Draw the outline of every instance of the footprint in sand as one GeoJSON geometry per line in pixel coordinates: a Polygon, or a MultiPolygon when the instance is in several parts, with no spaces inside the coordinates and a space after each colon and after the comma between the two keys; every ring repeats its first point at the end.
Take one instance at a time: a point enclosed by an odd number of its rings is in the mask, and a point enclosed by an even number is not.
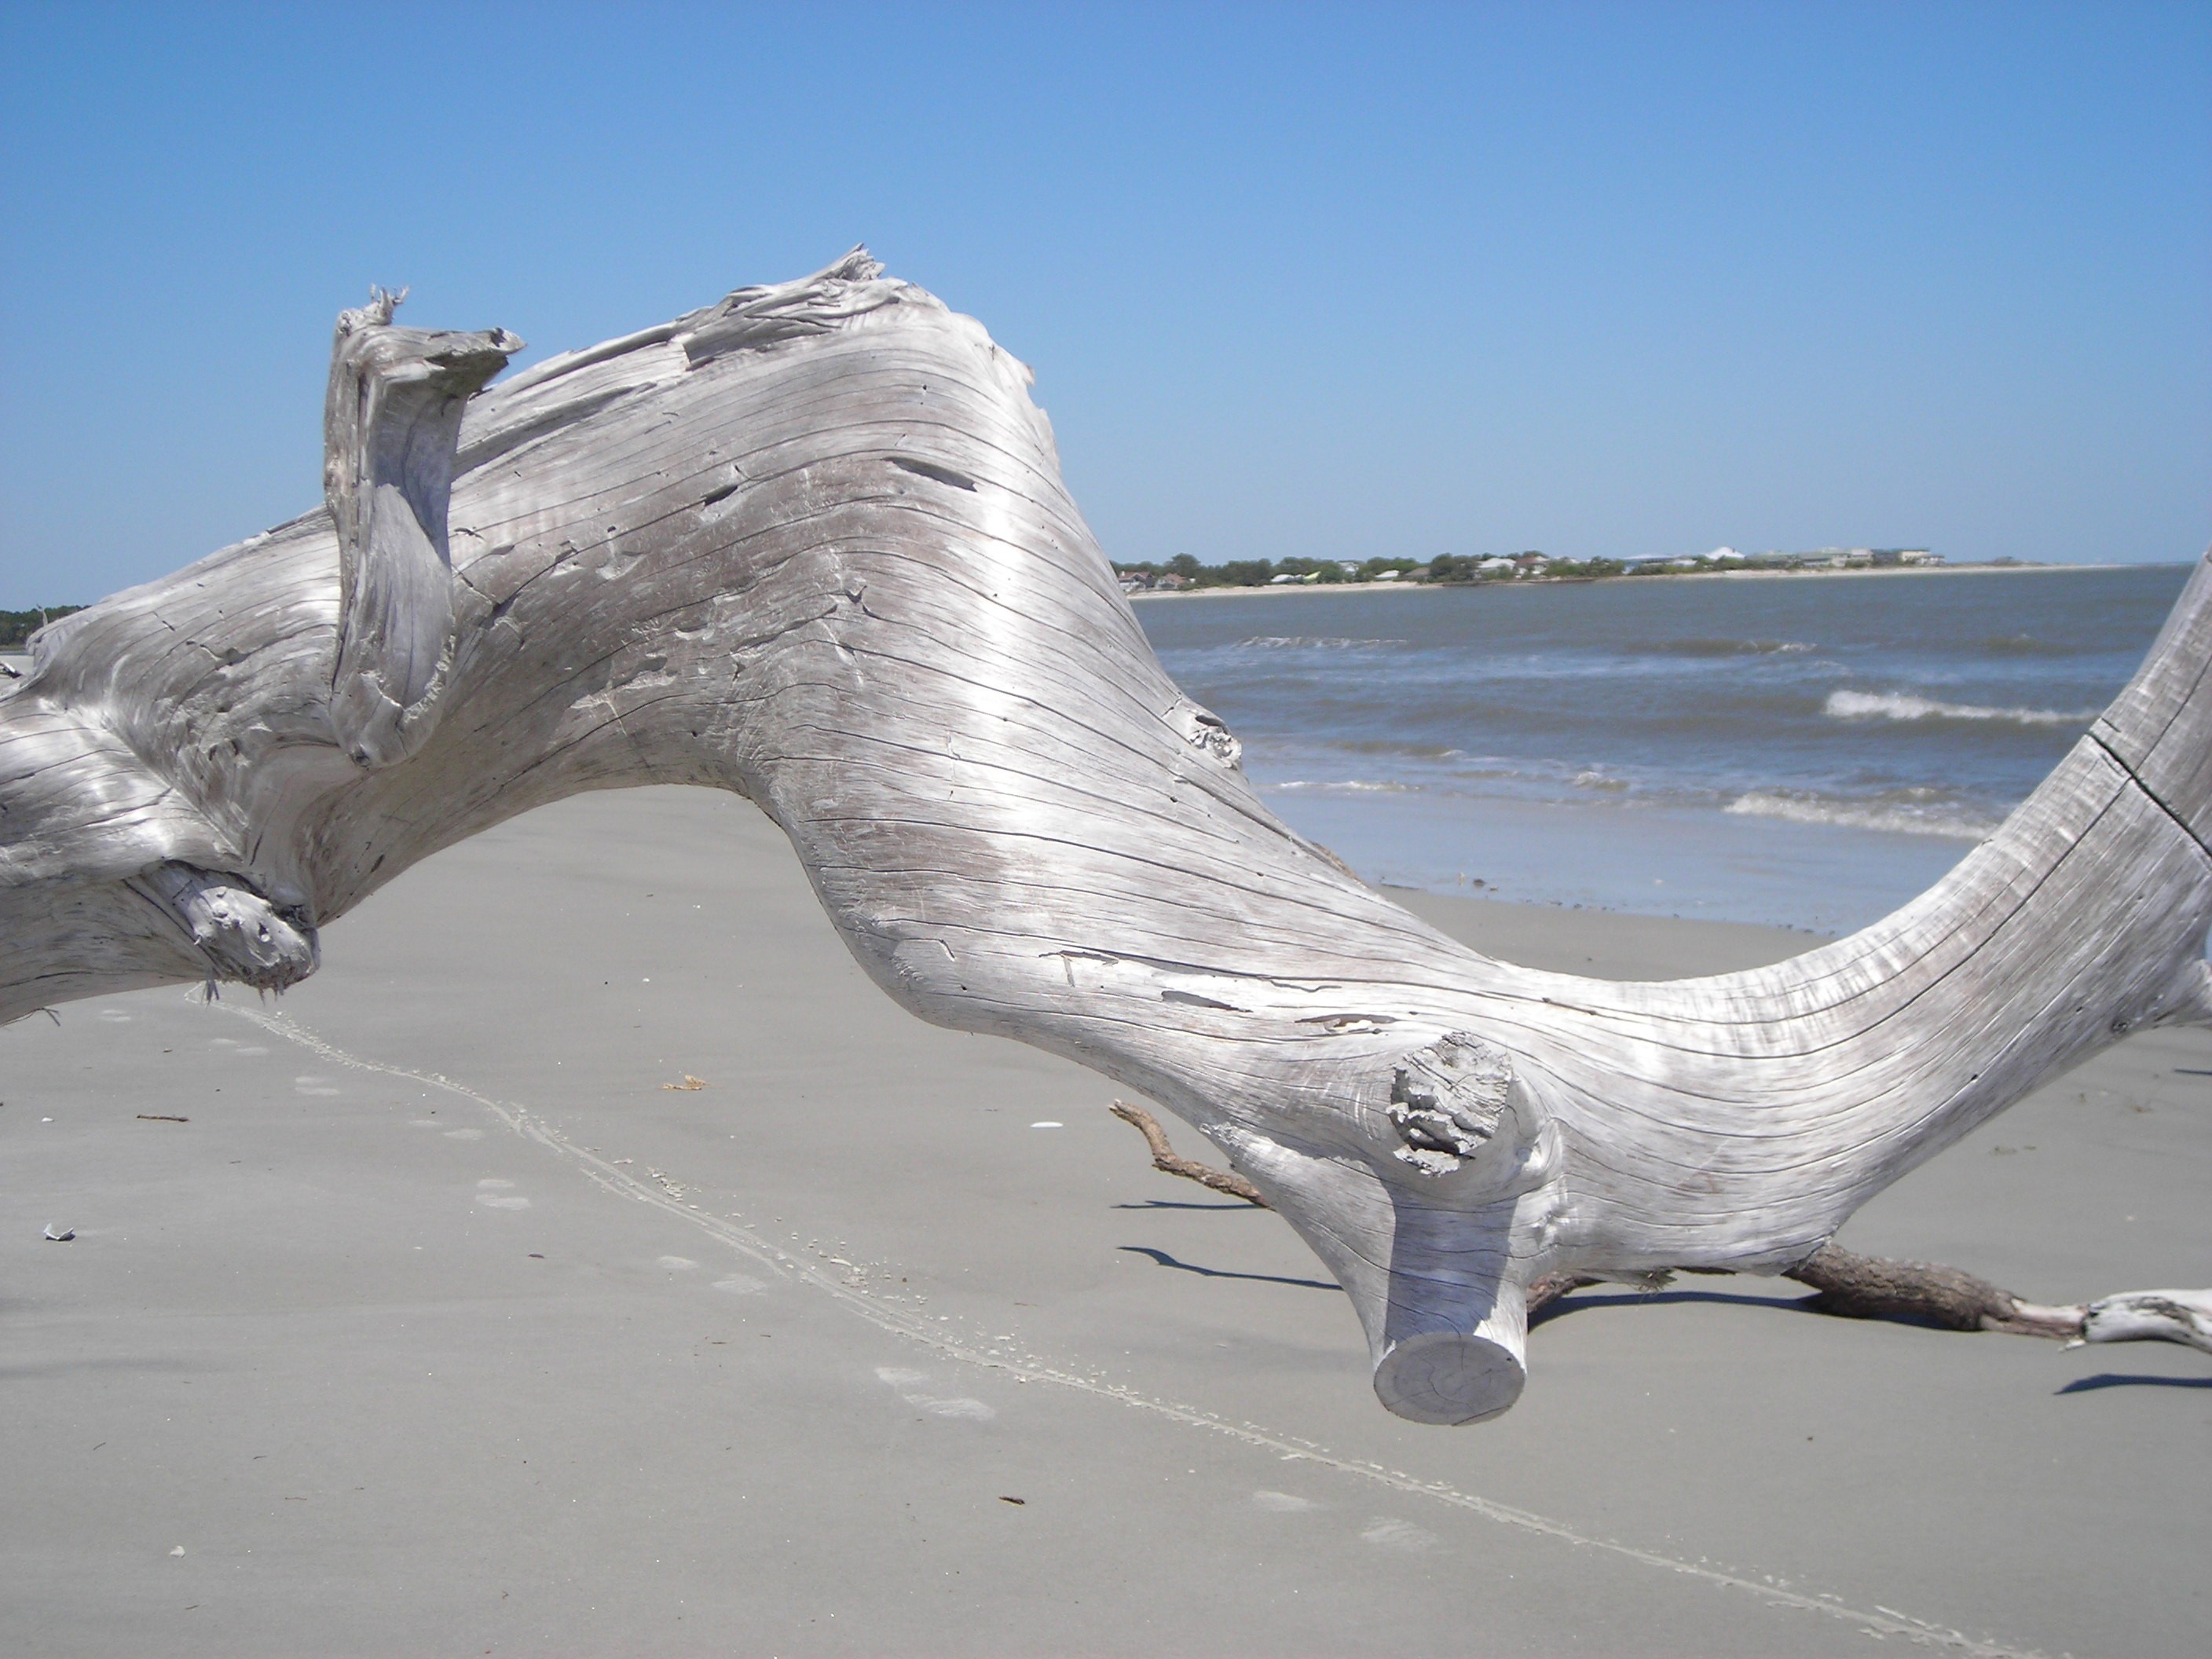
{"type": "Polygon", "coordinates": [[[478,1181],[476,1199],[478,1203],[492,1208],[512,1210],[519,1210],[529,1208],[532,1201],[526,1197],[508,1192],[516,1183],[503,1179],[488,1178],[478,1181]]]}
{"type": "Polygon", "coordinates": [[[1413,1523],[1393,1517],[1376,1517],[1360,1534],[1363,1540],[1379,1547],[1415,1552],[1429,1549],[1439,1541],[1436,1535],[1413,1523]]]}
{"type": "Polygon", "coordinates": [[[483,1139],[483,1131],[473,1128],[460,1128],[447,1131],[445,1138],[465,1141],[475,1141],[483,1139]]]}
{"type": "Polygon", "coordinates": [[[994,1408],[973,1396],[944,1397],[920,1390],[929,1380],[927,1374],[909,1368],[886,1366],[876,1368],[878,1379],[900,1391],[901,1398],[909,1406],[939,1417],[976,1421],[990,1421],[996,1414],[994,1408]]]}
{"type": "Polygon", "coordinates": [[[98,1018],[104,1022],[115,1023],[130,1023],[134,1017],[125,1011],[118,1008],[106,1008],[99,1011],[98,1018]]]}
{"type": "Polygon", "coordinates": [[[1320,1507],[1310,1499],[1275,1491],[1262,1489],[1253,1492],[1252,1501],[1255,1506],[1263,1510],[1278,1513],[1301,1513],[1312,1511],[1320,1507]]]}
{"type": "Polygon", "coordinates": [[[314,1097],[336,1097],[342,1091],[329,1079],[317,1074],[307,1074],[296,1077],[295,1082],[296,1092],[303,1096],[314,1097]]]}
{"type": "Polygon", "coordinates": [[[769,1287],[764,1281],[744,1274],[735,1274],[714,1281],[713,1289],[735,1295],[750,1295],[764,1293],[769,1287]]]}

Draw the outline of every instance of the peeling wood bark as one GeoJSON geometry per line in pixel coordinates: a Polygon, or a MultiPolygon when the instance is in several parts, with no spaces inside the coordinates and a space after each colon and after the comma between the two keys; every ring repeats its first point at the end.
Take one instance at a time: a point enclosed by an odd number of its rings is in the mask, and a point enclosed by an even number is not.
{"type": "Polygon", "coordinates": [[[1813,1304],[1818,1310],[1850,1317],[1913,1319],[1959,1331],[1999,1331],[2066,1340],[2081,1338],[2087,1308],[2032,1304],[1985,1280],[1957,1269],[1919,1262],[1902,1262],[1856,1255],[1830,1243],[1785,1275],[1817,1291],[1813,1304]]]}
{"type": "Polygon", "coordinates": [[[1527,1316],[1532,1324],[1540,1314],[1572,1291],[1605,1282],[1593,1275],[1567,1273],[1552,1273],[1540,1275],[1529,1284],[1525,1293],[1527,1316]]]}
{"type": "Polygon", "coordinates": [[[2137,679],[2006,826],[1923,898],[1855,937],[1759,971],[1656,985],[1589,981],[1491,961],[1429,930],[1270,817],[1243,776],[1236,738],[1162,672],[1060,478],[1049,424],[1027,398],[1028,374],[979,328],[856,253],[826,270],[532,368],[459,404],[513,343],[505,336],[414,336],[373,316],[339,337],[327,507],[42,630],[30,675],[0,690],[0,1018],[72,997],[202,977],[276,988],[313,969],[319,929],[423,856],[520,811],[580,790],[675,781],[745,793],[783,827],[854,957],[895,999],[933,1022],[1018,1037],[1079,1060],[1176,1111],[1208,1137],[1314,1246],[1360,1311],[1383,1402],[1427,1422],[1473,1421],[1507,1408],[1523,1386],[1527,1287],[1547,1275],[1711,1267],[1778,1273],[1807,1261],[1864,1200],[2050,1076],[2142,1025],[2212,1018],[2203,944],[2212,917],[2212,577],[2200,569],[2137,679]]]}
{"type": "Polygon", "coordinates": [[[1828,1243],[1786,1275],[1818,1291],[1813,1304],[1820,1311],[1852,1317],[1914,1319],[1955,1330],[1997,1332],[2060,1340],[2071,1345],[2142,1340],[2169,1340],[2212,1352],[2212,1291],[2155,1291],[2121,1293],[2084,1304],[2036,1304],[1957,1268],[1858,1255],[1828,1243]]]}

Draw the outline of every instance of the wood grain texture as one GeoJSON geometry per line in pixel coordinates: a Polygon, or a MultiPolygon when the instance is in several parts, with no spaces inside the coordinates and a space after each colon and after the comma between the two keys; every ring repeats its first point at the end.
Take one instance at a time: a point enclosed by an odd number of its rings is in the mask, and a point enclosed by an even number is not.
{"type": "Polygon", "coordinates": [[[827,270],[530,369],[469,401],[447,455],[356,465],[397,496],[394,542],[337,527],[330,506],[43,630],[30,674],[0,699],[0,1017],[69,997],[196,976],[274,985],[313,968],[318,929],[428,854],[525,810],[578,791],[659,781],[710,785],[746,794],[787,833],[845,943],[879,986],[926,1019],[1037,1043],[1162,1103],[1205,1133],[1312,1244],[1360,1310],[1384,1402],[1425,1421],[1471,1421],[1509,1407],[1525,1376],[1524,1286],[1541,1274],[1711,1265],[1775,1273],[1807,1259],[1865,1199],[2048,1077],[2146,1023],[2204,1018],[2212,865],[2201,840],[2212,580],[2200,569],[2142,674],[2038,793],[1934,890],[1862,934],[1758,972],[1656,985],[1584,981],[1487,960],[1425,927],[1271,817],[1241,773],[1236,738],[1164,674],[1066,489],[1026,371],[981,330],[855,252],[827,270]],[[439,552],[434,483],[448,464],[447,616],[421,545],[439,552]],[[410,573],[361,610],[388,554],[410,573]]]}
{"type": "Polygon", "coordinates": [[[339,548],[340,625],[330,710],[342,750],[365,769],[392,764],[418,751],[438,718],[438,698],[450,676],[459,641],[448,538],[448,506],[458,436],[468,401],[523,343],[501,329],[469,335],[398,329],[390,325],[399,296],[376,290],[368,307],[340,313],[325,404],[325,498],[339,548]]]}

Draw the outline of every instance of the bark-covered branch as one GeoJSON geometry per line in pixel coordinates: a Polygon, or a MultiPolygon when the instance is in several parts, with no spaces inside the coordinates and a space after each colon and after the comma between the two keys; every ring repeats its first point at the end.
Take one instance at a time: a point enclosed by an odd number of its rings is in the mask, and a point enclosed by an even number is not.
{"type": "Polygon", "coordinates": [[[1998,1332],[2063,1340],[2069,1343],[2154,1340],[2172,1340],[2212,1352],[2212,1291],[2167,1290],[2120,1293],[2083,1304],[2033,1304],[1970,1273],[1942,1266],[1863,1256],[1828,1243],[1785,1274],[1820,1292],[1811,1302],[1817,1311],[1860,1318],[1905,1318],[1955,1330],[1998,1332]]]}
{"type": "Polygon", "coordinates": [[[1108,1108],[1114,1115],[1137,1128],[1147,1144],[1155,1170],[1190,1181],[1263,1209],[1269,1207],[1264,1195],[1252,1183],[1231,1171],[1217,1169],[1176,1153],[1162,1126],[1151,1113],[1126,1101],[1115,1100],[1108,1108]]]}
{"type": "Polygon", "coordinates": [[[982,331],[856,252],[826,270],[542,364],[470,398],[514,341],[397,331],[377,307],[343,328],[334,352],[325,507],[42,630],[30,674],[0,689],[0,1017],[135,986],[208,978],[276,989],[314,968],[321,928],[431,852],[535,805],[586,789],[680,781],[744,793],[785,830],[840,934],[880,987],[933,1022],[1017,1037],[1091,1066],[1191,1122],[1316,1249],[1360,1311],[1382,1401],[1421,1421],[1468,1422],[1505,1410],[1522,1388],[1528,1290],[1551,1277],[1707,1268],[1779,1273],[1809,1260],[1864,1200],[2050,1076],[2142,1025],[2212,1018],[2202,944],[2212,919],[2212,577],[2199,571],[2137,678],[2005,827],[1920,900],[1855,937],[1754,972],[1653,985],[1588,981],[1489,960],[1424,926],[1272,817],[1242,773],[1238,740],[1162,672],[1066,487],[1025,371],[982,331]]]}

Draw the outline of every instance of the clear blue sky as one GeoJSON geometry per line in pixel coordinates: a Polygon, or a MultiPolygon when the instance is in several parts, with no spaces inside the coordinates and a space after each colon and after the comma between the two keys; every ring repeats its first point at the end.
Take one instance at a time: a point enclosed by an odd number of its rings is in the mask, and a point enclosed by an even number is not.
{"type": "Polygon", "coordinates": [[[87,599],[166,571],[314,504],[330,324],[373,283],[413,287],[406,319],[423,326],[509,326],[541,356],[653,323],[744,283],[801,275],[861,240],[1032,364],[1075,492],[1109,553],[1124,559],[1511,550],[1631,556],[1709,548],[1929,544],[1955,558],[2180,560],[2212,537],[2212,5],[1550,5],[1453,7],[514,6],[52,7],[0,0],[0,606],[87,599]]]}

